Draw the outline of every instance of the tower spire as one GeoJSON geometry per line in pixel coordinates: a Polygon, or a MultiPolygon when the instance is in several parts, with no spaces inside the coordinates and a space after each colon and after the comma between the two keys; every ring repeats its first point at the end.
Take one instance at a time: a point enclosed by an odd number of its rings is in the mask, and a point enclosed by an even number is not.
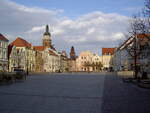
{"type": "Polygon", "coordinates": [[[51,36],[50,32],[49,31],[49,27],[50,26],[46,25],[46,30],[44,34],[44,35],[48,35],[51,36]]]}
{"type": "Polygon", "coordinates": [[[49,27],[50,26],[46,25],[46,32],[49,32],[49,27]]]}
{"type": "Polygon", "coordinates": [[[49,27],[50,26],[46,25],[45,30],[45,32],[43,36],[43,46],[47,48],[53,48],[52,44],[51,35],[49,31],[49,27]]]}

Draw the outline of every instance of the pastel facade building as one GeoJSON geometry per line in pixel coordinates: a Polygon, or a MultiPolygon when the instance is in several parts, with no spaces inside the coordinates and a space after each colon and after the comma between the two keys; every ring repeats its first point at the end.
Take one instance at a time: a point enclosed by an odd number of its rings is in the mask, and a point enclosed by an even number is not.
{"type": "Polygon", "coordinates": [[[43,52],[43,58],[44,64],[43,69],[44,67],[44,72],[55,72],[59,70],[60,66],[60,61],[59,54],[56,52],[48,48],[46,48],[43,52]]]}
{"type": "Polygon", "coordinates": [[[13,72],[15,68],[18,68],[19,66],[19,60],[22,58],[19,58],[20,56],[18,52],[20,52],[15,48],[17,47],[13,45],[9,45],[8,48],[8,59],[9,63],[8,64],[8,68],[9,72],[13,72]]]}
{"type": "Polygon", "coordinates": [[[102,61],[102,56],[100,56],[97,54],[93,54],[92,60],[92,64],[93,70],[94,72],[98,72],[101,71],[103,66],[102,61]]]}
{"type": "Polygon", "coordinates": [[[44,48],[40,46],[34,46],[34,49],[36,53],[35,54],[35,72],[43,72],[44,70],[43,66],[44,66],[43,54],[44,48]]]}
{"type": "Polygon", "coordinates": [[[69,61],[67,55],[65,51],[62,51],[62,53],[60,53],[60,71],[63,72],[68,72],[69,70],[69,61]]]}
{"type": "Polygon", "coordinates": [[[8,44],[9,40],[4,36],[1,34],[0,35],[0,71],[7,71],[8,69],[8,60],[7,56],[8,52],[8,44]]]}
{"type": "Polygon", "coordinates": [[[102,61],[104,71],[106,68],[106,70],[112,68],[113,68],[113,62],[112,57],[113,59],[114,52],[116,48],[102,48],[102,61]]]}
{"type": "Polygon", "coordinates": [[[93,72],[97,72],[101,70],[102,65],[101,61],[102,61],[101,57],[96,54],[91,53],[93,52],[88,51],[84,51],[83,53],[82,51],[76,60],[76,65],[77,71],[82,71],[91,72],[95,71],[93,72]]]}
{"type": "MultiPolygon", "coordinates": [[[[10,62],[9,66],[14,66],[13,67],[14,68],[20,68],[26,71],[33,72],[35,71],[35,52],[31,44],[22,38],[19,37],[11,43],[10,42],[10,46],[14,46],[15,48],[14,50],[13,48],[9,55],[11,56],[15,56],[11,54],[16,54],[17,56],[16,55],[17,61],[16,59],[16,64],[10,64],[14,62],[10,62]]],[[[13,57],[10,57],[9,60],[11,61],[13,57]]],[[[11,68],[13,68],[11,67],[9,67],[11,68]]]]}

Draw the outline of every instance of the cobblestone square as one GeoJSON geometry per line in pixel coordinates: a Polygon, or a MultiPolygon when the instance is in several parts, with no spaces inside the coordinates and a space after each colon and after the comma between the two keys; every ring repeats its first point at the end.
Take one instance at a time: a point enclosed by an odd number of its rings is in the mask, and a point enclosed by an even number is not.
{"type": "Polygon", "coordinates": [[[26,81],[22,81],[9,85],[0,85],[0,113],[150,113],[150,97],[149,99],[150,91],[147,89],[143,89],[138,87],[133,84],[123,83],[121,79],[114,75],[110,74],[101,74],[62,74],[40,75],[36,75],[28,76],[26,81]]]}

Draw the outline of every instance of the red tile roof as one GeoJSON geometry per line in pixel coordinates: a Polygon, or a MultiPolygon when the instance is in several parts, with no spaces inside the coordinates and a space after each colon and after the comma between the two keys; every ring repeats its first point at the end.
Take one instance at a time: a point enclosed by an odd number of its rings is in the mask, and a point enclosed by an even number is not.
{"type": "Polygon", "coordinates": [[[137,38],[143,38],[150,37],[150,34],[139,34],[138,33],[137,38]]]}
{"type": "MultiPolygon", "coordinates": [[[[142,45],[146,43],[145,42],[149,41],[148,40],[147,36],[148,37],[150,37],[150,34],[137,34],[137,38],[140,39],[140,42],[142,45]]],[[[133,42],[133,37],[129,37],[118,49],[120,49],[122,47],[124,48],[133,42]],[[123,47],[123,46],[124,46],[125,47],[123,47]]]]}
{"type": "Polygon", "coordinates": [[[45,47],[43,46],[34,46],[34,49],[38,51],[44,51],[45,47]]]}
{"type": "Polygon", "coordinates": [[[17,47],[31,47],[31,44],[25,40],[19,37],[16,39],[16,40],[11,43],[11,45],[15,45],[17,47]]]}
{"type": "Polygon", "coordinates": [[[102,55],[113,55],[115,50],[115,48],[102,48],[102,55]]]}
{"type": "Polygon", "coordinates": [[[8,42],[9,40],[0,33],[0,40],[2,40],[8,42]]]}

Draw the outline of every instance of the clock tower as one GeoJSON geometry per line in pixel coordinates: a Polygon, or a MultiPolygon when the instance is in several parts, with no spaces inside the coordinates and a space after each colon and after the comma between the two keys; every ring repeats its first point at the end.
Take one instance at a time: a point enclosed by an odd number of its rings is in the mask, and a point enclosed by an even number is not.
{"type": "Polygon", "coordinates": [[[51,35],[49,31],[49,27],[50,26],[46,25],[46,30],[44,34],[43,35],[43,46],[46,48],[52,48],[52,44],[51,35]]]}

